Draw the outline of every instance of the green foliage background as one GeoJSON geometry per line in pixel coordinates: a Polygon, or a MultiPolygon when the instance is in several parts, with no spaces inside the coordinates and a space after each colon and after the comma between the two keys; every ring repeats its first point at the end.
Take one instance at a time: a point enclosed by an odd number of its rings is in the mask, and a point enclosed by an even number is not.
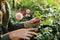
{"type": "MultiPolygon", "coordinates": [[[[34,12],[34,14],[32,14],[34,18],[35,17],[43,18],[46,17],[50,19],[46,20],[42,19],[41,24],[41,25],[37,26],[39,28],[37,34],[37,36],[32,38],[31,40],[59,40],[60,36],[60,25],[57,24],[60,23],[60,0],[21,0],[21,5],[16,5],[16,8],[19,8],[17,7],[24,9],[36,10],[34,12]],[[50,22],[52,21],[50,20],[54,20],[54,24],[50,22]],[[50,16],[48,15],[50,15],[52,16],[48,17],[50,16]],[[49,26],[44,26],[47,25],[49,26]],[[44,25],[42,25],[42,24],[43,24],[44,25]]],[[[14,21],[16,21],[15,18],[15,16],[13,16],[17,13],[16,12],[12,10],[12,17],[14,21]]],[[[7,0],[9,3],[12,9],[13,4],[12,0],[7,0]]],[[[27,19],[28,19],[28,18],[27,17],[27,19]]]]}

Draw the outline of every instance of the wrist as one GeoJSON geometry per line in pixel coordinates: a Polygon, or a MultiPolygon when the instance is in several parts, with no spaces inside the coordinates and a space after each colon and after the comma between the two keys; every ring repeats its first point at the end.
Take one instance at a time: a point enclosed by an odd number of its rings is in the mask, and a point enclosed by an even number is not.
{"type": "Polygon", "coordinates": [[[14,36],[12,32],[7,33],[9,34],[10,39],[12,39],[14,36]]]}
{"type": "Polygon", "coordinates": [[[19,40],[21,38],[16,37],[15,33],[13,32],[9,32],[9,36],[11,40],[19,40]]]}
{"type": "Polygon", "coordinates": [[[24,27],[26,28],[30,28],[35,27],[35,24],[33,24],[28,21],[24,23],[24,27]]]}
{"type": "Polygon", "coordinates": [[[31,26],[30,27],[31,23],[29,21],[25,21],[27,22],[24,22],[24,27],[26,28],[30,28],[31,26]]]}
{"type": "Polygon", "coordinates": [[[10,32],[8,33],[11,40],[15,39],[16,37],[14,32],[10,32]]]}
{"type": "Polygon", "coordinates": [[[24,23],[24,27],[27,28],[29,27],[26,25],[30,23],[27,21],[25,22],[24,23]]]}

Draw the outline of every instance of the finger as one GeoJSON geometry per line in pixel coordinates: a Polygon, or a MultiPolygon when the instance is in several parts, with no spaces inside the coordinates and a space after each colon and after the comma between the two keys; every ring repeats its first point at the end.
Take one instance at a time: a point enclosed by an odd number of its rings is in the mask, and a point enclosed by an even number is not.
{"type": "Polygon", "coordinates": [[[40,22],[40,19],[33,19],[29,21],[31,22],[30,23],[40,22]]]}
{"type": "Polygon", "coordinates": [[[39,29],[37,28],[29,28],[28,30],[30,31],[37,30],[39,29]]]}
{"type": "Polygon", "coordinates": [[[30,32],[27,34],[36,35],[38,34],[34,32],[30,32]]]}
{"type": "Polygon", "coordinates": [[[31,19],[33,20],[40,20],[40,18],[36,18],[38,17],[31,19]]]}
{"type": "Polygon", "coordinates": [[[34,22],[39,22],[41,20],[39,19],[35,19],[34,22]]]}
{"type": "Polygon", "coordinates": [[[27,37],[32,37],[34,35],[27,34],[27,37]]]}
{"type": "Polygon", "coordinates": [[[26,40],[30,40],[30,38],[29,37],[25,37],[26,40]]]}
{"type": "Polygon", "coordinates": [[[39,24],[40,22],[41,21],[37,21],[32,24],[39,24]]]}

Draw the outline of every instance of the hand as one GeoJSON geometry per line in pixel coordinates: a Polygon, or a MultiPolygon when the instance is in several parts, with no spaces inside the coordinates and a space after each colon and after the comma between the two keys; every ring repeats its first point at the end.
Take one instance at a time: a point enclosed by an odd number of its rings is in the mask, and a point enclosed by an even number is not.
{"type": "Polygon", "coordinates": [[[9,33],[11,39],[17,40],[18,39],[19,40],[20,38],[30,40],[30,36],[31,37],[34,35],[36,35],[36,33],[32,31],[38,29],[36,28],[30,28],[28,29],[21,29],[10,32],[9,33]]]}
{"type": "Polygon", "coordinates": [[[34,18],[28,21],[24,22],[24,26],[25,26],[25,28],[30,28],[31,26],[29,26],[29,24],[32,25],[34,24],[34,25],[38,25],[40,23],[40,19],[36,17],[36,18],[34,18]],[[28,26],[27,25],[28,25],[28,26]]]}
{"type": "Polygon", "coordinates": [[[29,21],[29,23],[34,24],[38,24],[40,21],[40,19],[36,17],[32,19],[29,21]]]}

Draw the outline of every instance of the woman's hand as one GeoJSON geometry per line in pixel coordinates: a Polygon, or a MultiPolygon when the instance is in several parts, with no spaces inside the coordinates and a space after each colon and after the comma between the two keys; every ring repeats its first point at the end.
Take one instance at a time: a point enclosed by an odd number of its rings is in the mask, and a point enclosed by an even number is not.
{"type": "Polygon", "coordinates": [[[40,23],[40,19],[36,17],[36,18],[34,18],[28,21],[24,22],[24,26],[25,28],[30,28],[31,26],[29,26],[29,24],[32,25],[34,24],[34,25],[38,25],[40,23]],[[28,26],[27,25],[28,25],[28,26]]]}
{"type": "Polygon", "coordinates": [[[30,40],[30,38],[34,35],[36,35],[36,33],[32,31],[38,29],[36,28],[30,28],[28,29],[21,29],[13,31],[8,33],[11,39],[14,40],[19,40],[20,38],[30,40]]]}

